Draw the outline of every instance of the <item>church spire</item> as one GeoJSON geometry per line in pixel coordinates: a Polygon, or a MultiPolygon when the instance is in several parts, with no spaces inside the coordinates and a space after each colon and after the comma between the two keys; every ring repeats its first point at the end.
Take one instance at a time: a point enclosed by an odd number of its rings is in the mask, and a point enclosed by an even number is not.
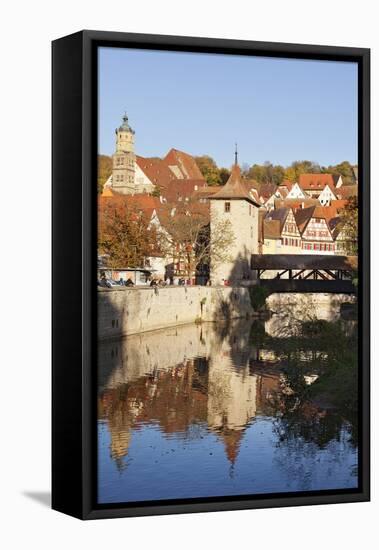
{"type": "Polygon", "coordinates": [[[237,143],[235,143],[235,166],[239,165],[238,164],[238,154],[237,143]]]}

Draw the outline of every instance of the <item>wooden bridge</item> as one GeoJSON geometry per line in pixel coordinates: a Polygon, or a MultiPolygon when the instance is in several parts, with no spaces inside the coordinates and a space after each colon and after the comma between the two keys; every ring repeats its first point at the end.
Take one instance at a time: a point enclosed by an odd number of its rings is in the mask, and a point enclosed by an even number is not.
{"type": "Polygon", "coordinates": [[[352,281],[354,272],[357,268],[357,258],[353,256],[315,255],[292,254],[288,255],[273,254],[251,255],[251,268],[255,273],[260,285],[266,287],[270,292],[333,293],[355,293],[356,289],[352,281]]]}

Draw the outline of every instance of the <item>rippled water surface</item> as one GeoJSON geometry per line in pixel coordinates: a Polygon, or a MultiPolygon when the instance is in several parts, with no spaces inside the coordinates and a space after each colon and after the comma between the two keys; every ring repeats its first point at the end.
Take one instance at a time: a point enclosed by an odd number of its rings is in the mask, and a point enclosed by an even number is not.
{"type": "Polygon", "coordinates": [[[112,503],[148,500],[272,493],[357,487],[356,378],[356,331],[353,323],[315,321],[291,325],[291,332],[279,333],[271,322],[245,321],[224,325],[207,324],[184,326],[132,336],[115,342],[99,344],[98,436],[98,503],[112,503]]]}

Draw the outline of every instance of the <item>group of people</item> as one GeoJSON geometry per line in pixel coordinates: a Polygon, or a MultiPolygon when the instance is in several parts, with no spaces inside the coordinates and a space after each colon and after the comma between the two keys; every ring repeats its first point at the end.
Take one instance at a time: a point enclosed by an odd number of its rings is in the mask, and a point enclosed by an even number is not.
{"type": "MultiPolygon", "coordinates": [[[[179,286],[185,286],[195,284],[200,284],[202,283],[196,283],[190,279],[186,279],[182,277],[178,277],[168,276],[163,278],[156,276],[152,276],[146,279],[146,284],[152,287],[179,286]]],[[[122,277],[117,281],[107,278],[105,272],[102,272],[99,280],[97,285],[110,288],[117,285],[128,287],[133,287],[136,283],[130,278],[124,280],[122,277]]],[[[203,283],[204,285],[209,286],[211,281],[209,279],[203,283]]]]}
{"type": "Polygon", "coordinates": [[[131,278],[128,278],[125,282],[122,277],[121,279],[120,277],[119,281],[114,281],[110,279],[107,279],[105,273],[102,273],[99,280],[98,281],[98,285],[105,288],[111,288],[116,284],[123,286],[129,287],[134,286],[134,283],[131,278]]]}
{"type": "Polygon", "coordinates": [[[186,284],[186,280],[182,278],[172,278],[168,277],[164,280],[160,278],[152,278],[149,284],[150,284],[151,287],[156,286],[168,286],[172,285],[183,286],[186,284]]]}

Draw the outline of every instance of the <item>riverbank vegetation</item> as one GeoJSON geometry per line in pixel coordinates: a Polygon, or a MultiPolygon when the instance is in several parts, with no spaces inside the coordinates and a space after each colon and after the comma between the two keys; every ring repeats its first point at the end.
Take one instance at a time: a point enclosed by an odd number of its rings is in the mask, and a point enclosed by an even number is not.
{"type": "Polygon", "coordinates": [[[272,397],[273,407],[278,413],[278,424],[285,437],[300,436],[324,444],[334,438],[341,428],[341,424],[345,423],[349,426],[351,442],[356,445],[357,437],[358,392],[358,342],[357,329],[354,322],[315,320],[302,322],[301,331],[297,336],[282,338],[271,337],[264,330],[264,326],[257,321],[252,325],[250,337],[253,344],[261,349],[274,351],[278,361],[277,366],[283,374],[280,390],[272,397]],[[305,423],[304,418],[309,418],[305,423]]]}

